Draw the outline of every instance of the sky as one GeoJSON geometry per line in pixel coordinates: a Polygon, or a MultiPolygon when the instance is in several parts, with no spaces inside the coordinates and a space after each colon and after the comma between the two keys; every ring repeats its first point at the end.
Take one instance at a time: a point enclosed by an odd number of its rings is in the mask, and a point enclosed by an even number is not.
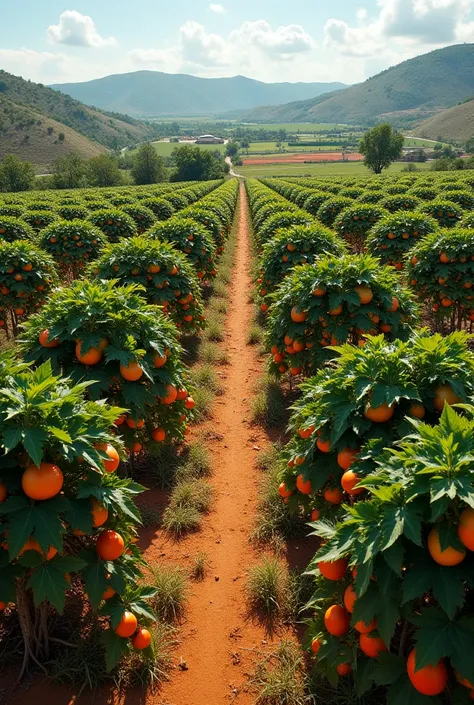
{"type": "Polygon", "coordinates": [[[85,81],[111,74],[145,69],[207,77],[242,75],[268,82],[285,81],[297,82],[336,81],[355,83],[413,56],[448,45],[474,41],[474,0],[359,0],[239,0],[222,0],[222,4],[198,0],[102,0],[88,1],[73,0],[66,5],[60,0],[0,0],[0,68],[32,80],[49,84],[54,83],[85,81]]]}

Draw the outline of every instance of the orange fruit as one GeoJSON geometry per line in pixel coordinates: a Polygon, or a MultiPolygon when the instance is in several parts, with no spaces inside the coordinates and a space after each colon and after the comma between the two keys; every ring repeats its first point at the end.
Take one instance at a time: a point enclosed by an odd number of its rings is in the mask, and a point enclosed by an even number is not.
{"type": "Polygon", "coordinates": [[[312,652],[316,655],[319,651],[321,647],[321,643],[320,639],[316,638],[313,638],[311,644],[311,648],[312,652]]]}
{"type": "Polygon", "coordinates": [[[151,641],[151,634],[149,630],[141,626],[137,631],[135,635],[133,636],[131,641],[132,645],[135,649],[141,650],[145,649],[150,645],[151,641]]]}
{"type": "Polygon", "coordinates": [[[45,554],[38,541],[33,537],[29,537],[18,555],[20,556],[27,551],[35,551],[39,553],[47,560],[51,560],[58,552],[56,548],[51,545],[45,554]]]}
{"type": "Polygon", "coordinates": [[[165,430],[162,428],[157,428],[152,431],[152,437],[154,441],[158,442],[162,442],[165,440],[166,434],[165,430]]]}
{"type": "Polygon", "coordinates": [[[117,635],[124,638],[128,638],[134,634],[137,628],[138,624],[137,619],[134,614],[127,610],[125,610],[118,625],[114,630],[117,635]]]}
{"type": "Polygon", "coordinates": [[[39,467],[32,465],[25,470],[22,476],[22,488],[26,495],[32,499],[37,500],[44,500],[49,499],[55,496],[61,491],[64,481],[64,477],[62,472],[56,464],[46,463],[41,463],[39,467]]]}
{"type": "Polygon", "coordinates": [[[327,290],[323,287],[319,287],[321,286],[317,287],[313,290],[313,295],[317,297],[321,297],[325,295],[326,291],[327,290]]]}
{"type": "Polygon", "coordinates": [[[194,399],[190,396],[185,400],[185,408],[189,410],[190,410],[194,409],[195,405],[195,403],[194,399]]]}
{"type": "Polygon", "coordinates": [[[345,608],[339,605],[333,605],[327,609],[324,618],[324,623],[327,630],[330,634],[337,637],[345,635],[349,631],[350,623],[349,614],[345,608]]]}
{"type": "Polygon", "coordinates": [[[376,629],[377,625],[377,621],[374,617],[371,622],[367,623],[360,619],[354,626],[355,630],[362,634],[368,634],[376,629]]]}
{"type": "Polygon", "coordinates": [[[302,439],[306,439],[310,437],[316,428],[314,426],[310,426],[310,427],[304,429],[300,428],[298,431],[299,434],[302,439]]]}
{"type": "Polygon", "coordinates": [[[306,495],[311,493],[312,489],[310,480],[305,481],[303,476],[304,475],[300,474],[297,477],[296,482],[296,486],[297,488],[301,493],[306,495]]]}
{"type": "Polygon", "coordinates": [[[316,444],[319,450],[324,453],[329,453],[330,451],[330,443],[327,439],[327,441],[322,441],[322,440],[318,438],[316,442],[316,444]]]}
{"type": "Polygon", "coordinates": [[[180,401],[184,400],[188,397],[188,393],[187,389],[183,388],[179,389],[178,388],[176,400],[180,401]]]}
{"type": "Polygon", "coordinates": [[[143,427],[145,423],[146,422],[142,419],[136,421],[130,417],[126,419],[126,423],[129,428],[135,429],[139,429],[143,427]]]}
{"type": "Polygon", "coordinates": [[[91,512],[93,519],[93,527],[97,528],[103,525],[107,521],[108,517],[108,509],[102,505],[94,498],[92,501],[92,508],[91,512]]]}
{"type": "Polygon", "coordinates": [[[116,471],[120,463],[120,457],[116,449],[112,445],[108,444],[101,444],[97,446],[97,450],[102,450],[108,457],[108,459],[103,460],[104,469],[108,472],[111,473],[116,471]]]}
{"type": "Polygon", "coordinates": [[[343,494],[339,488],[326,488],[323,494],[324,498],[328,503],[336,505],[341,504],[343,499],[343,494]]]}
{"type": "Polygon", "coordinates": [[[114,596],[116,593],[116,591],[110,586],[106,588],[106,589],[102,595],[102,599],[105,600],[107,600],[114,596]]]}
{"type": "Polygon", "coordinates": [[[373,298],[373,293],[369,286],[360,285],[355,287],[354,286],[354,290],[359,296],[360,302],[363,306],[371,302],[373,298]]]}
{"type": "Polygon", "coordinates": [[[457,565],[465,559],[466,555],[466,550],[461,551],[449,545],[443,552],[441,548],[438,531],[436,527],[433,527],[428,536],[428,550],[434,561],[440,565],[447,566],[452,566],[457,565]]]}
{"type": "Polygon", "coordinates": [[[161,402],[166,405],[169,405],[175,402],[177,398],[177,390],[175,386],[171,384],[165,386],[165,396],[161,398],[161,402]]]}
{"type": "Polygon", "coordinates": [[[124,551],[124,541],[121,535],[117,532],[113,530],[106,530],[101,532],[96,543],[96,550],[98,554],[103,560],[112,561],[120,557],[124,551]]]}
{"type": "Polygon", "coordinates": [[[343,307],[341,303],[340,305],[333,309],[328,311],[329,315],[334,316],[338,316],[342,313],[343,307]]]}
{"type": "Polygon", "coordinates": [[[6,499],[8,494],[7,489],[3,483],[0,483],[0,503],[4,502],[6,499]]]}
{"type": "Polygon", "coordinates": [[[339,664],[336,666],[336,670],[340,677],[341,676],[345,676],[349,674],[352,670],[351,664],[347,663],[341,663],[343,664],[339,664]]]}
{"type": "Polygon", "coordinates": [[[352,496],[357,496],[361,494],[365,491],[363,487],[354,489],[357,484],[359,483],[360,479],[354,471],[348,469],[343,475],[341,479],[341,485],[345,491],[352,496]]]}
{"type": "Polygon", "coordinates": [[[395,312],[398,310],[399,306],[399,302],[397,298],[396,297],[392,297],[392,303],[391,307],[386,310],[389,312],[395,312]]]}
{"type": "Polygon", "coordinates": [[[82,364],[87,365],[94,365],[99,363],[103,356],[103,349],[108,345],[108,341],[104,338],[100,343],[98,347],[90,347],[86,353],[82,347],[82,341],[78,340],[76,344],[75,353],[77,358],[82,364]]]}
{"type": "Polygon", "coordinates": [[[441,263],[449,263],[450,261],[450,260],[446,253],[443,252],[439,257],[441,263]]]}
{"type": "Polygon", "coordinates": [[[316,508],[312,510],[311,515],[311,519],[314,523],[314,521],[318,521],[320,517],[320,510],[316,508]]]}
{"type": "Polygon", "coordinates": [[[459,537],[464,546],[470,550],[474,550],[474,509],[470,508],[466,508],[461,513],[459,517],[458,532],[459,537]]]}
{"type": "Polygon", "coordinates": [[[306,312],[302,311],[299,311],[297,307],[295,305],[291,311],[291,318],[293,322],[298,323],[304,322],[306,320],[307,316],[306,312]]]}
{"type": "Polygon", "coordinates": [[[386,422],[391,419],[394,413],[395,409],[395,403],[389,406],[387,403],[383,403],[383,404],[377,407],[368,406],[365,411],[364,414],[365,417],[375,423],[382,423],[386,422]]]}
{"type": "Polygon", "coordinates": [[[321,574],[327,579],[337,581],[343,578],[346,573],[348,560],[346,559],[339,559],[332,562],[320,561],[318,564],[318,568],[321,574]]]}
{"type": "Polygon", "coordinates": [[[293,493],[293,490],[288,489],[288,488],[284,482],[282,482],[279,486],[279,487],[278,491],[281,497],[286,498],[290,497],[293,493]]]}
{"type": "Polygon", "coordinates": [[[437,411],[442,411],[445,403],[452,405],[458,403],[462,401],[455,393],[451,385],[447,384],[442,384],[435,389],[434,406],[437,411]]]}
{"type": "Polygon", "coordinates": [[[39,342],[43,347],[48,348],[54,348],[59,346],[59,341],[56,339],[49,339],[49,330],[45,328],[39,335],[39,342]]]}
{"type": "Polygon", "coordinates": [[[356,458],[359,452],[359,449],[346,448],[338,453],[337,457],[337,461],[339,465],[343,470],[347,471],[350,467],[356,458]]]}
{"type": "Polygon", "coordinates": [[[162,356],[157,353],[154,357],[154,366],[155,368],[159,368],[163,367],[166,363],[167,359],[166,355],[162,356]]]}
{"type": "Polygon", "coordinates": [[[413,403],[412,403],[409,409],[409,415],[419,419],[423,419],[426,413],[425,407],[421,403],[415,402],[413,403]]]}
{"type": "Polygon", "coordinates": [[[466,678],[462,678],[462,677],[459,672],[455,672],[455,675],[458,682],[463,686],[472,690],[474,689],[474,685],[466,678]]]}
{"type": "Polygon", "coordinates": [[[416,690],[424,695],[430,696],[434,696],[438,695],[444,691],[446,687],[448,679],[448,672],[444,660],[440,660],[436,665],[429,665],[417,670],[416,669],[416,651],[414,648],[410,653],[407,660],[407,671],[409,679],[416,690]]]}
{"type": "Polygon", "coordinates": [[[120,364],[120,373],[123,378],[128,381],[137,381],[142,377],[144,372],[142,367],[135,361],[133,360],[126,365],[120,364]]]}
{"type": "Polygon", "coordinates": [[[379,637],[372,636],[368,634],[361,633],[359,639],[359,645],[363,653],[370,658],[377,658],[380,653],[388,651],[387,647],[383,640],[379,637]]]}
{"type": "Polygon", "coordinates": [[[344,604],[348,612],[352,614],[354,610],[354,607],[357,597],[356,593],[352,585],[349,585],[346,589],[344,595],[344,604]]]}

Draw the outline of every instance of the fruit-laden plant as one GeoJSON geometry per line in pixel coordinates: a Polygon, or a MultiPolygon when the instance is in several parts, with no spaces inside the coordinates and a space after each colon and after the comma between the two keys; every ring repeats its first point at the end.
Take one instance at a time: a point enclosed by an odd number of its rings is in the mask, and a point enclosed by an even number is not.
{"type": "Polygon", "coordinates": [[[90,261],[96,258],[107,243],[107,239],[103,232],[88,221],[76,220],[69,221],[61,220],[54,223],[42,231],[39,236],[39,244],[55,261],[63,279],[73,279],[78,277],[90,261]]]}
{"type": "Polygon", "coordinates": [[[91,212],[89,216],[89,221],[103,232],[110,242],[118,242],[120,238],[131,237],[137,234],[137,229],[134,220],[122,210],[118,209],[107,208],[91,212]]]}
{"type": "Polygon", "coordinates": [[[304,210],[296,208],[293,210],[286,210],[280,211],[266,219],[261,227],[257,231],[255,235],[257,242],[260,247],[269,240],[281,229],[299,225],[308,227],[315,224],[314,218],[304,210]]]}
{"type": "Polygon", "coordinates": [[[58,218],[57,214],[53,212],[47,211],[39,210],[37,211],[28,211],[24,212],[22,216],[22,220],[30,226],[34,231],[38,232],[49,226],[51,223],[55,222],[58,218]]]}
{"type": "MultiPolygon", "coordinates": [[[[321,208],[328,200],[334,201],[334,198],[331,198],[332,194],[327,192],[321,191],[312,191],[305,199],[302,207],[314,216],[318,215],[321,208]]],[[[352,201],[349,199],[347,199],[347,205],[350,205],[352,201]]],[[[324,224],[328,224],[321,219],[320,219],[324,224]]]]}
{"type": "Polygon", "coordinates": [[[358,694],[369,692],[374,685],[387,687],[386,704],[403,702],[409,705],[440,705],[444,703],[470,703],[473,697],[474,665],[471,649],[474,638],[472,591],[474,535],[474,422],[446,406],[437,426],[416,422],[409,436],[378,458],[376,471],[363,482],[366,499],[346,508],[341,523],[315,522],[313,531],[325,541],[311,563],[314,574],[331,575],[334,579],[317,578],[317,589],[312,602],[315,612],[308,634],[319,668],[335,682],[339,664],[347,663],[354,672],[358,694]]]}
{"type": "Polygon", "coordinates": [[[415,185],[408,191],[408,195],[412,195],[419,199],[423,201],[432,201],[436,199],[438,195],[438,189],[425,185],[415,185]]]}
{"type": "Polygon", "coordinates": [[[369,232],[366,241],[367,252],[378,257],[384,264],[393,266],[398,270],[403,269],[405,256],[422,238],[438,229],[437,222],[432,218],[417,212],[399,212],[382,218],[369,232]]]}
{"type": "Polygon", "coordinates": [[[166,194],[166,200],[168,200],[176,211],[180,211],[188,206],[192,199],[188,199],[184,193],[176,192],[170,192],[166,194]]]}
{"type": "Polygon", "coordinates": [[[25,209],[22,206],[13,204],[5,204],[0,201],[0,217],[2,218],[6,216],[17,218],[21,218],[22,215],[25,209]]]}
{"type": "Polygon", "coordinates": [[[150,210],[154,213],[156,220],[160,221],[170,219],[175,212],[175,209],[171,203],[167,200],[163,198],[146,198],[141,201],[142,205],[150,210]]]}
{"type": "Polygon", "coordinates": [[[75,220],[84,220],[88,218],[89,213],[88,209],[84,206],[72,204],[67,204],[65,205],[58,206],[57,210],[58,216],[64,220],[70,221],[75,220]]]}
{"type": "Polygon", "coordinates": [[[104,248],[99,259],[90,266],[89,275],[100,279],[117,280],[121,285],[140,284],[144,289],[144,295],[148,303],[159,305],[183,333],[196,333],[204,328],[204,311],[199,281],[192,265],[187,258],[170,243],[155,241],[145,237],[135,237],[118,243],[110,244],[104,248]]]}
{"type": "Polygon", "coordinates": [[[347,186],[339,191],[339,196],[349,198],[354,200],[359,198],[364,193],[364,189],[362,187],[354,186],[347,186]]]}
{"type": "Polygon", "coordinates": [[[332,346],[347,342],[357,345],[364,345],[364,335],[382,333],[389,339],[408,337],[410,325],[416,321],[417,307],[410,291],[402,285],[398,275],[394,272],[382,267],[378,260],[368,255],[358,256],[346,255],[341,257],[333,256],[321,257],[314,264],[295,267],[273,294],[268,319],[267,346],[273,355],[272,372],[283,373],[289,369],[292,374],[313,374],[321,363],[335,356],[332,346]]]}
{"type": "MultiPolygon", "coordinates": [[[[155,617],[145,600],[154,592],[141,584],[143,560],[135,543],[140,516],[133,499],[143,488],[130,480],[122,479],[116,474],[121,446],[110,430],[121,409],[85,400],[86,383],[75,385],[68,379],[53,376],[49,362],[34,371],[16,361],[7,353],[0,356],[0,445],[2,452],[0,463],[0,530],[2,537],[0,552],[0,599],[3,609],[17,613],[23,639],[24,656],[20,679],[31,669],[40,666],[45,672],[57,639],[54,630],[54,611],[62,613],[72,584],[76,595],[83,603],[86,599],[105,619],[103,636],[108,667],[112,668],[121,656],[131,650],[138,626],[146,627],[155,617]],[[136,615],[135,628],[125,635],[120,626],[127,612],[136,615]]],[[[79,614],[86,615],[87,611],[82,603],[79,614]]],[[[62,648],[68,647],[62,631],[62,648]]]]}
{"type": "Polygon", "coordinates": [[[407,257],[407,277],[420,299],[430,306],[436,320],[442,321],[450,330],[461,329],[470,321],[474,321],[474,302],[473,298],[474,274],[474,230],[457,228],[436,232],[426,237],[414,247],[407,257]]]}
{"type": "Polygon", "coordinates": [[[390,196],[380,201],[380,206],[384,208],[393,214],[399,211],[413,211],[421,204],[417,197],[404,193],[406,194],[394,195],[390,196]]]}
{"type": "Polygon", "coordinates": [[[145,206],[141,203],[134,203],[130,204],[124,204],[119,208],[134,220],[138,234],[141,234],[153,226],[157,219],[153,211],[145,206]]]}
{"type": "Polygon", "coordinates": [[[180,213],[180,217],[186,218],[190,218],[206,228],[214,243],[218,255],[222,254],[227,235],[227,230],[224,226],[222,220],[210,208],[203,206],[198,203],[185,209],[180,213]]]}
{"type": "Polygon", "coordinates": [[[269,240],[264,244],[260,260],[260,275],[257,282],[260,287],[259,292],[264,304],[269,304],[269,296],[280,282],[292,271],[295,266],[306,263],[312,263],[317,256],[329,254],[340,256],[346,254],[347,250],[344,243],[330,230],[316,223],[310,226],[295,225],[280,230],[269,240]]]}
{"type": "Polygon", "coordinates": [[[132,456],[147,448],[152,449],[165,440],[183,439],[187,423],[193,414],[188,403],[188,378],[181,362],[181,348],[177,340],[177,328],[156,306],[148,305],[142,296],[142,288],[138,285],[120,286],[114,281],[85,282],[76,281],[69,286],[54,292],[43,309],[26,323],[21,345],[27,360],[40,364],[46,360],[52,360],[54,370],[61,371],[76,381],[92,382],[87,391],[92,399],[107,399],[118,406],[129,409],[127,416],[116,419],[117,433],[123,436],[127,450],[132,456]]]}
{"type": "Polygon", "coordinates": [[[54,263],[51,257],[37,246],[26,240],[12,242],[0,242],[0,325],[10,334],[16,335],[18,323],[40,307],[44,302],[47,296],[58,283],[58,277],[54,263]]]}
{"type": "Polygon", "coordinates": [[[203,281],[214,277],[216,273],[215,267],[216,249],[211,237],[206,228],[190,218],[183,218],[177,215],[166,222],[160,223],[146,233],[147,237],[153,240],[169,242],[177,249],[185,254],[194,267],[198,277],[203,281]]]}
{"type": "Polygon", "coordinates": [[[422,205],[419,209],[420,212],[433,218],[438,221],[439,226],[443,228],[451,228],[456,226],[465,214],[462,208],[449,200],[438,197],[438,198],[426,204],[422,205]]]}
{"type": "Polygon", "coordinates": [[[325,225],[325,226],[332,227],[336,219],[343,210],[353,205],[353,200],[349,198],[340,196],[335,196],[324,200],[316,212],[317,219],[325,225]]]}
{"type": "Polygon", "coordinates": [[[363,251],[365,246],[365,239],[369,230],[387,214],[387,211],[379,205],[365,204],[355,204],[341,211],[335,220],[333,226],[335,231],[342,237],[346,239],[353,251],[359,253],[363,251]]]}
{"type": "Polygon", "coordinates": [[[474,229],[474,213],[469,213],[464,216],[459,225],[461,228],[470,229],[474,229]]]}
{"type": "Polygon", "coordinates": [[[373,190],[367,189],[369,190],[364,191],[362,195],[358,197],[357,201],[360,203],[377,204],[387,197],[386,191],[378,190],[373,190]]]}
{"type": "Polygon", "coordinates": [[[28,240],[33,241],[35,236],[34,230],[22,219],[16,217],[4,215],[0,215],[0,240],[3,241],[12,242],[18,240],[28,240]]]}
{"type": "Polygon", "coordinates": [[[461,208],[464,210],[470,211],[474,210],[474,195],[468,190],[462,190],[461,188],[458,190],[453,190],[449,191],[446,195],[449,200],[450,201],[457,204],[461,208]]]}
{"type": "Polygon", "coordinates": [[[303,394],[297,401],[290,421],[293,437],[281,453],[281,477],[291,511],[303,506],[308,510],[316,510],[322,519],[340,513],[341,502],[364,492],[357,488],[357,481],[374,470],[374,462],[383,448],[409,433],[409,418],[421,418],[430,423],[436,423],[446,402],[450,404],[468,401],[474,390],[474,355],[469,348],[469,338],[465,332],[456,332],[446,337],[420,332],[405,342],[398,340],[389,343],[381,336],[369,338],[363,348],[346,345],[338,349],[339,356],[330,367],[324,369],[301,386],[303,394]]]}

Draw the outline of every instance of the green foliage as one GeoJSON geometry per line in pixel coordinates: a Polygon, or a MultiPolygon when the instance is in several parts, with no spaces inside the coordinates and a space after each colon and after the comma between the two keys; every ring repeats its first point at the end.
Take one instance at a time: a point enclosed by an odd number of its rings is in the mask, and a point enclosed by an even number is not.
{"type": "Polygon", "coordinates": [[[141,234],[153,226],[157,219],[153,211],[142,204],[136,203],[120,205],[120,209],[133,219],[137,229],[137,233],[141,234]]]}
{"type": "Polygon", "coordinates": [[[404,142],[404,135],[394,131],[390,124],[387,123],[376,126],[366,132],[359,145],[359,152],[364,155],[364,164],[376,174],[381,174],[384,168],[388,168],[390,164],[401,156],[404,142]]]}
{"type": "Polygon", "coordinates": [[[343,210],[353,205],[352,199],[341,196],[337,196],[328,199],[323,202],[317,211],[316,215],[321,222],[328,227],[332,227],[336,219],[343,210]]]}
{"type": "Polygon", "coordinates": [[[137,229],[134,220],[121,209],[108,208],[95,211],[89,215],[90,222],[102,231],[106,236],[110,242],[118,242],[119,239],[125,237],[131,237],[137,233],[137,229]]]}
{"type": "Polygon", "coordinates": [[[367,251],[371,254],[378,257],[384,264],[391,265],[398,269],[402,269],[405,256],[421,238],[437,230],[437,223],[434,219],[417,212],[399,212],[392,215],[388,215],[381,219],[369,232],[366,242],[367,251]]]}
{"type": "Polygon", "coordinates": [[[30,190],[33,186],[35,178],[35,173],[33,165],[28,162],[24,162],[15,155],[6,155],[0,162],[0,191],[7,192],[17,192],[30,190]]]}
{"type": "Polygon", "coordinates": [[[39,237],[39,242],[43,250],[49,254],[55,261],[63,276],[77,278],[87,265],[87,262],[96,258],[101,250],[108,242],[102,231],[87,221],[77,220],[66,221],[62,220],[54,223],[42,231],[39,237]]]}
{"type": "Polygon", "coordinates": [[[409,211],[414,211],[420,203],[419,199],[414,196],[406,193],[402,195],[392,195],[380,201],[380,206],[392,213],[402,210],[409,211]]]}
{"type": "Polygon", "coordinates": [[[164,158],[158,155],[152,144],[148,143],[142,145],[134,156],[131,173],[136,184],[154,184],[166,180],[167,172],[164,158]]]}
{"type": "Polygon", "coordinates": [[[176,216],[168,221],[157,225],[146,234],[150,239],[167,241],[174,245],[178,250],[185,254],[193,265],[198,276],[202,279],[206,279],[215,276],[215,263],[216,251],[215,246],[206,228],[190,218],[176,216]]]}
{"type": "Polygon", "coordinates": [[[464,215],[462,208],[455,203],[448,200],[445,200],[440,197],[420,207],[419,211],[437,220],[439,225],[444,228],[448,228],[455,227],[463,217],[464,215]]]}
{"type": "Polygon", "coordinates": [[[198,146],[180,146],[173,150],[171,157],[175,165],[175,169],[172,174],[171,180],[175,182],[188,181],[208,181],[214,179],[222,178],[226,174],[224,158],[218,150],[213,152],[202,149],[198,146]]]}
{"type": "Polygon", "coordinates": [[[4,241],[11,242],[18,240],[33,240],[35,235],[34,230],[22,219],[13,216],[5,215],[0,215],[0,239],[4,241]]]}
{"type": "Polygon", "coordinates": [[[366,204],[355,204],[342,210],[336,218],[333,225],[335,232],[347,240],[353,250],[360,253],[363,249],[368,231],[387,214],[386,210],[378,205],[366,204]]]}
{"type": "Polygon", "coordinates": [[[22,220],[26,222],[32,229],[38,232],[46,228],[57,220],[57,216],[54,212],[49,212],[46,210],[29,210],[22,215],[22,220]]]}
{"type": "Polygon", "coordinates": [[[141,204],[153,212],[157,220],[166,220],[174,214],[175,210],[171,202],[163,198],[154,197],[152,198],[144,199],[141,204]]]}

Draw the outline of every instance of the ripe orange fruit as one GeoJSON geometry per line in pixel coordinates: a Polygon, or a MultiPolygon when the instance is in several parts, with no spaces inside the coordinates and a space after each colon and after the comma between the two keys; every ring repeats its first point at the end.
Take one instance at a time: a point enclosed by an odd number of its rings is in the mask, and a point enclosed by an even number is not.
{"type": "Polygon", "coordinates": [[[466,550],[461,551],[449,545],[443,552],[441,548],[438,531],[436,527],[433,527],[428,536],[428,549],[430,554],[434,561],[440,565],[447,566],[452,566],[457,565],[465,559],[466,555],[466,550]]]}
{"type": "Polygon", "coordinates": [[[354,626],[357,631],[362,634],[368,634],[376,629],[377,625],[377,621],[375,618],[370,621],[372,622],[367,623],[360,619],[354,626]]]}
{"type": "Polygon", "coordinates": [[[466,678],[462,678],[462,677],[459,672],[455,672],[455,675],[458,682],[465,687],[471,689],[469,690],[474,690],[474,685],[466,678]]]}
{"type": "Polygon", "coordinates": [[[119,623],[115,629],[115,633],[119,636],[125,638],[132,636],[135,632],[137,628],[138,624],[137,619],[134,614],[127,610],[125,610],[123,614],[119,623]]]}
{"type": "Polygon", "coordinates": [[[365,411],[364,414],[365,417],[375,423],[382,423],[386,422],[391,419],[394,413],[395,409],[395,403],[389,406],[387,403],[383,403],[383,404],[377,407],[368,406],[365,411]]]}
{"type": "Polygon", "coordinates": [[[7,489],[3,483],[0,483],[0,503],[4,502],[6,499],[8,494],[7,489]]]}
{"type": "Polygon", "coordinates": [[[162,428],[157,428],[152,431],[152,438],[157,442],[162,442],[165,440],[166,434],[165,430],[162,428]]]}
{"type": "Polygon", "coordinates": [[[451,306],[453,302],[449,297],[443,297],[441,300],[441,302],[442,306],[447,308],[451,306]]]}
{"type": "Polygon", "coordinates": [[[27,551],[35,551],[39,553],[47,560],[51,560],[58,552],[56,548],[51,545],[45,554],[38,541],[33,537],[29,537],[18,555],[20,556],[27,551]]]}
{"type": "Polygon", "coordinates": [[[136,421],[130,417],[126,419],[126,423],[129,428],[135,429],[139,429],[143,427],[145,422],[142,418],[136,421]]]}
{"type": "Polygon", "coordinates": [[[288,489],[285,483],[283,481],[279,486],[278,490],[281,497],[286,498],[290,497],[293,493],[293,490],[288,489]]]}
{"type": "Polygon", "coordinates": [[[6,609],[7,605],[7,604],[1,601],[0,602],[0,611],[2,611],[6,609]]]}
{"type": "Polygon", "coordinates": [[[345,676],[349,674],[352,670],[351,664],[347,663],[341,663],[343,664],[339,664],[336,666],[336,670],[340,677],[341,676],[345,676]]]}
{"type": "Polygon", "coordinates": [[[162,356],[157,353],[154,357],[154,366],[155,368],[159,368],[163,367],[166,363],[167,359],[166,355],[162,356]]]}
{"type": "Polygon", "coordinates": [[[371,636],[370,634],[361,633],[359,639],[359,645],[363,653],[370,658],[377,658],[380,653],[388,651],[388,649],[386,645],[380,637],[371,636]]]}
{"type": "Polygon", "coordinates": [[[318,438],[316,442],[316,444],[319,450],[324,453],[329,453],[330,451],[330,444],[329,440],[325,441],[322,441],[322,440],[318,438]]]}
{"type": "Polygon", "coordinates": [[[189,410],[190,410],[194,409],[195,405],[195,403],[194,399],[190,396],[186,398],[185,404],[185,408],[189,410]]]}
{"type": "Polygon", "coordinates": [[[97,446],[97,449],[103,451],[107,455],[109,459],[103,460],[103,463],[105,471],[111,473],[116,471],[120,463],[120,457],[116,449],[112,445],[108,444],[101,444],[97,446]]]}
{"type": "Polygon", "coordinates": [[[391,307],[386,310],[389,312],[395,312],[398,310],[399,306],[399,302],[397,298],[396,297],[392,297],[392,303],[391,307]]]}
{"type": "Polygon", "coordinates": [[[363,305],[367,304],[371,302],[373,298],[373,293],[369,286],[360,285],[355,287],[354,286],[354,291],[359,295],[360,303],[363,305]]]}
{"type": "Polygon", "coordinates": [[[94,498],[92,501],[92,508],[91,512],[93,519],[93,527],[97,528],[103,525],[107,521],[108,517],[108,509],[101,504],[94,498]]]}
{"type": "Polygon", "coordinates": [[[343,307],[341,303],[340,305],[333,309],[328,311],[329,315],[334,316],[334,317],[338,316],[342,313],[343,307]]]}
{"type": "Polygon", "coordinates": [[[300,428],[298,431],[299,434],[302,439],[306,439],[310,437],[316,428],[314,426],[310,426],[310,427],[304,429],[300,428]]]}
{"type": "Polygon", "coordinates": [[[316,638],[313,638],[311,644],[311,648],[312,652],[316,655],[319,651],[321,647],[321,643],[320,639],[316,638]]]}
{"type": "Polygon", "coordinates": [[[126,365],[120,364],[120,373],[123,378],[128,381],[135,381],[139,380],[142,376],[144,372],[142,367],[135,361],[132,361],[126,365]]]}
{"type": "Polygon", "coordinates": [[[425,407],[421,403],[415,402],[413,403],[412,403],[409,409],[409,415],[419,419],[423,419],[426,413],[425,407]]]}
{"type": "Polygon", "coordinates": [[[124,541],[121,535],[117,532],[113,530],[106,530],[99,534],[96,544],[96,551],[101,558],[108,561],[115,560],[121,556],[124,551],[124,541]]]}
{"type": "Polygon", "coordinates": [[[183,388],[179,389],[178,388],[176,400],[180,401],[184,400],[188,397],[188,393],[187,389],[183,388]]]}
{"type": "Polygon", "coordinates": [[[339,605],[333,605],[327,609],[324,618],[324,623],[328,632],[334,636],[342,636],[349,631],[350,623],[349,614],[345,608],[339,605]]]}
{"type": "Polygon", "coordinates": [[[54,348],[59,346],[59,341],[56,339],[49,339],[49,330],[45,328],[39,335],[39,342],[43,347],[48,348],[54,348]]]}
{"type": "Polygon", "coordinates": [[[177,390],[175,386],[171,384],[165,386],[165,396],[161,398],[161,402],[166,405],[169,405],[175,402],[177,398],[177,390]]]}
{"type": "Polygon", "coordinates": [[[326,488],[323,494],[324,498],[328,503],[336,505],[341,504],[343,499],[343,494],[339,488],[326,488]]]}
{"type": "Polygon", "coordinates": [[[417,691],[425,695],[430,696],[438,695],[443,692],[447,685],[448,675],[446,666],[444,660],[440,660],[436,665],[429,665],[417,670],[416,669],[416,651],[414,648],[410,653],[407,660],[407,670],[408,676],[412,684],[417,691]]]}
{"type": "Polygon", "coordinates": [[[297,477],[296,482],[296,486],[297,488],[301,493],[306,495],[311,493],[312,489],[310,480],[305,481],[303,476],[304,475],[300,474],[297,477]]]}
{"type": "Polygon", "coordinates": [[[356,458],[359,452],[359,449],[346,448],[338,453],[337,457],[337,461],[339,465],[343,470],[347,471],[350,467],[356,458]]]}
{"type": "Polygon", "coordinates": [[[151,634],[149,630],[142,627],[137,630],[131,641],[134,648],[140,650],[146,649],[150,645],[151,641],[151,634]]]}
{"type": "Polygon", "coordinates": [[[306,312],[302,311],[299,311],[297,307],[295,305],[291,311],[291,318],[293,322],[298,323],[304,322],[306,320],[307,316],[306,312]]]}
{"type": "Polygon", "coordinates": [[[318,521],[320,516],[320,510],[316,508],[312,510],[311,515],[311,519],[314,523],[314,521],[318,521]]]}
{"type": "Polygon", "coordinates": [[[85,352],[82,346],[82,341],[78,340],[76,344],[75,353],[77,358],[82,364],[87,365],[94,365],[99,363],[103,356],[103,349],[108,345],[108,341],[104,339],[100,342],[98,347],[91,347],[85,352]]]}
{"type": "Polygon", "coordinates": [[[344,595],[344,604],[348,612],[352,614],[354,610],[354,607],[357,597],[356,593],[352,585],[349,585],[346,589],[344,595]]]}
{"type": "Polygon", "coordinates": [[[464,546],[470,550],[474,550],[474,510],[471,508],[466,508],[461,513],[459,517],[458,532],[459,537],[464,546]]]}
{"type": "Polygon", "coordinates": [[[25,470],[22,476],[22,488],[26,495],[32,499],[37,500],[45,500],[54,497],[61,491],[64,481],[64,477],[62,471],[55,464],[47,463],[41,463],[39,467],[32,465],[25,470]]]}
{"type": "Polygon", "coordinates": [[[451,385],[447,384],[443,384],[438,386],[435,390],[434,394],[435,394],[433,403],[436,410],[438,411],[442,411],[445,403],[452,405],[458,403],[462,401],[455,393],[451,385]]]}
{"type": "Polygon", "coordinates": [[[116,591],[110,586],[106,588],[106,589],[102,595],[102,599],[105,600],[107,600],[114,596],[116,593],[116,591]]]}
{"type": "Polygon", "coordinates": [[[318,564],[318,568],[322,575],[327,579],[337,581],[343,578],[346,573],[348,560],[346,559],[339,559],[332,562],[320,561],[318,564]]]}
{"type": "Polygon", "coordinates": [[[356,473],[351,470],[347,470],[343,475],[341,479],[341,485],[345,491],[349,494],[353,496],[357,496],[361,494],[365,491],[363,487],[354,489],[357,484],[359,483],[360,479],[356,473]]]}
{"type": "Polygon", "coordinates": [[[323,287],[316,287],[313,291],[313,295],[317,297],[320,297],[325,295],[326,291],[327,290],[323,287]]]}
{"type": "Polygon", "coordinates": [[[439,257],[441,263],[449,263],[450,261],[450,260],[446,253],[443,252],[439,257]]]}

